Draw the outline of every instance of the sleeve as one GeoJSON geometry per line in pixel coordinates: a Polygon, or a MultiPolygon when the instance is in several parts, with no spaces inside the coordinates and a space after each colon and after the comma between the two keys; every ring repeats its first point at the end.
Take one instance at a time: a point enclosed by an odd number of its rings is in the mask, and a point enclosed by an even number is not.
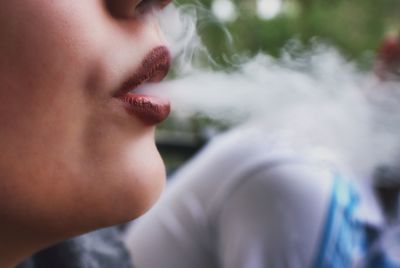
{"type": "Polygon", "coordinates": [[[318,244],[319,234],[325,221],[325,216],[328,209],[333,178],[331,173],[317,167],[298,164],[284,164],[250,174],[228,194],[217,216],[216,229],[220,267],[228,268],[301,267],[309,267],[313,259],[318,244]]]}

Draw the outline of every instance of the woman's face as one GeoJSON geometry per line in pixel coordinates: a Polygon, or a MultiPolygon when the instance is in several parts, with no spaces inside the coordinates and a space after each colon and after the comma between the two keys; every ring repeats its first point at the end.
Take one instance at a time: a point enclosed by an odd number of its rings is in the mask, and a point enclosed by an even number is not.
{"type": "Polygon", "coordinates": [[[141,215],[157,198],[164,184],[164,167],[154,143],[154,125],[165,118],[168,113],[168,105],[165,101],[143,95],[125,94],[129,90],[146,80],[160,81],[168,70],[169,56],[151,6],[165,5],[170,1],[154,0],[93,0],[78,1],[64,0],[15,0],[3,2],[0,11],[0,151],[0,214],[2,229],[31,233],[35,231],[38,236],[80,233],[95,228],[126,221],[141,215]]]}

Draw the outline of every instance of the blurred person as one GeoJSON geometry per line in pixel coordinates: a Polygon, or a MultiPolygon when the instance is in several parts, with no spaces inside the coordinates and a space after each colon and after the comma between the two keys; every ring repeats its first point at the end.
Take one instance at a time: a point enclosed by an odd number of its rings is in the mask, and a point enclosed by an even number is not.
{"type": "Polygon", "coordinates": [[[385,36],[380,45],[378,49],[376,58],[375,67],[375,72],[378,77],[383,81],[398,80],[400,79],[400,35],[397,31],[397,33],[389,34],[385,36]]]}
{"type": "Polygon", "coordinates": [[[374,179],[375,188],[380,199],[388,219],[391,222],[395,222],[400,221],[399,215],[400,209],[400,196],[399,198],[400,190],[400,165],[381,165],[375,170],[374,179]]]}
{"type": "MultiPolygon", "coordinates": [[[[164,185],[165,169],[154,142],[155,125],[165,119],[169,112],[169,104],[167,100],[147,95],[145,90],[140,93],[130,92],[146,82],[160,82],[169,70],[170,56],[154,12],[168,4],[169,0],[140,1],[122,0],[57,1],[37,0],[3,1],[0,11],[0,31],[1,35],[0,58],[0,150],[0,268],[9,268],[35,252],[62,240],[97,229],[129,221],[143,214],[157,199],[164,185]]],[[[107,229],[83,237],[70,240],[25,262],[21,267],[129,267],[128,263],[123,264],[119,257],[125,257],[115,229],[107,229]]]]}
{"type": "Polygon", "coordinates": [[[375,249],[385,225],[385,219],[369,178],[357,178],[350,167],[320,148],[315,147],[299,150],[296,143],[269,132],[261,127],[245,129],[236,129],[213,139],[200,154],[179,170],[157,205],[130,227],[126,243],[133,257],[135,265],[140,268],[209,268],[216,267],[239,268],[293,267],[397,267],[389,257],[375,249]]]}
{"type": "MultiPolygon", "coordinates": [[[[400,201],[399,197],[400,189],[400,166],[380,165],[375,171],[375,188],[390,222],[395,222],[399,221],[399,211],[400,207],[399,203],[400,201]]],[[[400,32],[398,31],[386,35],[381,42],[377,51],[374,72],[381,82],[388,82],[399,81],[400,77],[400,32]]],[[[381,84],[376,86],[380,88],[381,84]]]]}

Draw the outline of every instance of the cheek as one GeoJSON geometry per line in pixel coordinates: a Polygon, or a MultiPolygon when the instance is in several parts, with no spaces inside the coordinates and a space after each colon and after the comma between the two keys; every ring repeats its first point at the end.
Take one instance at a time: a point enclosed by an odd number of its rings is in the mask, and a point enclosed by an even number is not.
{"type": "Polygon", "coordinates": [[[37,193],[31,200],[38,200],[38,196],[48,189],[54,179],[62,177],[59,170],[76,170],[70,160],[76,159],[81,149],[78,142],[81,138],[88,112],[85,83],[92,55],[87,52],[96,50],[94,39],[90,43],[83,27],[78,25],[82,18],[71,5],[62,12],[62,3],[77,2],[60,0],[56,1],[39,0],[35,1],[23,0],[25,1],[6,1],[0,10],[0,32],[1,36],[0,55],[0,147],[2,151],[0,158],[0,170],[7,173],[14,195],[27,196],[37,193]],[[25,179],[29,178],[33,183],[27,187],[25,179]],[[15,2],[21,2],[18,6],[15,2]]]}
{"type": "Polygon", "coordinates": [[[76,49],[70,44],[73,36],[70,35],[71,30],[65,31],[66,26],[58,25],[63,23],[62,18],[57,20],[47,16],[50,11],[48,7],[43,7],[43,1],[38,1],[38,6],[35,8],[29,6],[29,1],[24,1],[28,4],[22,5],[21,9],[11,9],[10,12],[14,12],[9,20],[5,20],[0,30],[2,34],[6,33],[0,53],[1,60],[0,71],[2,85],[0,94],[2,100],[9,100],[16,103],[3,108],[19,107],[15,112],[28,113],[32,116],[39,112],[42,106],[50,105],[54,102],[59,102],[59,96],[69,87],[69,94],[77,94],[72,89],[76,88],[79,80],[78,72],[80,66],[75,54],[76,49]],[[71,68],[75,65],[75,71],[71,68]]]}
{"type": "Polygon", "coordinates": [[[6,2],[0,11],[0,33],[2,34],[0,52],[1,61],[0,68],[6,73],[10,68],[14,69],[9,73],[26,86],[37,88],[46,87],[50,84],[54,86],[61,85],[69,81],[81,80],[88,75],[88,69],[96,59],[104,54],[107,44],[115,42],[115,33],[111,32],[111,21],[101,5],[102,1],[90,0],[79,3],[75,1],[61,0],[56,1],[40,0],[24,0],[22,4],[18,5],[6,2]]]}
{"type": "MultiPolygon", "coordinates": [[[[16,205],[15,212],[25,206],[38,221],[38,225],[45,225],[42,220],[46,218],[50,223],[52,217],[66,224],[65,228],[75,223],[76,212],[80,211],[100,226],[130,219],[139,215],[154,202],[162,188],[165,176],[163,164],[154,146],[153,133],[135,123],[131,126],[120,125],[109,108],[109,91],[116,83],[114,74],[133,64],[127,64],[126,54],[114,55],[119,49],[143,56],[157,36],[150,38],[140,46],[131,46],[135,38],[124,35],[126,29],[122,26],[118,28],[106,18],[98,0],[79,1],[63,0],[54,1],[42,0],[24,0],[18,9],[7,0],[0,10],[0,33],[3,37],[0,44],[0,147],[2,151],[0,158],[0,170],[6,170],[10,189],[9,200],[16,205]],[[99,208],[96,214],[92,208],[99,208]],[[27,186],[26,177],[31,182],[27,186]]],[[[132,56],[131,61],[138,61],[141,56],[132,56]]]]}
{"type": "Polygon", "coordinates": [[[82,125],[88,112],[88,77],[96,55],[100,51],[98,36],[93,25],[103,23],[97,15],[99,8],[94,4],[101,1],[86,1],[78,4],[74,1],[48,1],[43,0],[31,1],[27,0],[18,5],[6,3],[0,12],[0,32],[3,36],[0,51],[0,99],[3,103],[0,107],[0,123],[9,127],[0,131],[8,131],[2,137],[13,135],[22,139],[26,136],[30,136],[33,145],[35,139],[41,139],[48,143],[55,139],[50,137],[58,137],[58,143],[71,134],[79,135],[78,130],[82,125]]]}

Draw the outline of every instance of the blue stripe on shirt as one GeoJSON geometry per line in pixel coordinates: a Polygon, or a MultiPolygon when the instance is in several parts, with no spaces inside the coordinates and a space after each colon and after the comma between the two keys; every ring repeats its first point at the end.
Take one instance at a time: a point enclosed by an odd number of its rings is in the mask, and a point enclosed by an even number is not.
{"type": "Polygon", "coordinates": [[[327,267],[332,268],[367,267],[393,268],[399,266],[394,264],[385,256],[384,252],[375,252],[374,256],[368,252],[375,239],[369,239],[370,237],[367,224],[356,218],[356,212],[360,204],[360,197],[350,181],[344,179],[337,175],[334,180],[331,199],[320,244],[312,267],[317,268],[323,268],[327,267]]]}

